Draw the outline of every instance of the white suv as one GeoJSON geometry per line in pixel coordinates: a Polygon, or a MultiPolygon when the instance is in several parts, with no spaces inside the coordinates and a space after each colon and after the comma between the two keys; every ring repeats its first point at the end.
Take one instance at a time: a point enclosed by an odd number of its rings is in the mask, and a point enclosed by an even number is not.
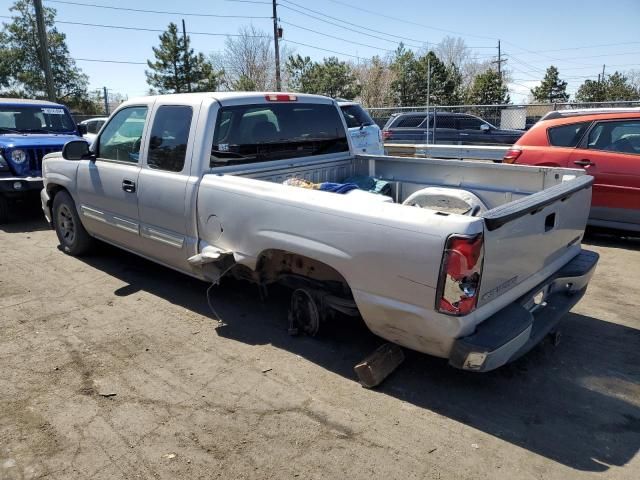
{"type": "Polygon", "coordinates": [[[349,133],[351,137],[354,149],[356,153],[362,153],[374,155],[384,155],[384,149],[381,130],[378,126],[360,104],[354,102],[340,101],[338,103],[345,118],[349,133]]]}

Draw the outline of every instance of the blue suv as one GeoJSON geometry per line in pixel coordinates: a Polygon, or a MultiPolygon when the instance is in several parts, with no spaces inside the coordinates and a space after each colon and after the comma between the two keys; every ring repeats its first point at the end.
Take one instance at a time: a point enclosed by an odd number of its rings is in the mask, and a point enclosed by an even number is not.
{"type": "Polygon", "coordinates": [[[0,98],[0,224],[7,221],[10,201],[32,195],[42,190],[42,159],[48,153],[60,151],[66,142],[80,139],[78,128],[66,107],[62,105],[46,101],[18,99],[0,98]]]}

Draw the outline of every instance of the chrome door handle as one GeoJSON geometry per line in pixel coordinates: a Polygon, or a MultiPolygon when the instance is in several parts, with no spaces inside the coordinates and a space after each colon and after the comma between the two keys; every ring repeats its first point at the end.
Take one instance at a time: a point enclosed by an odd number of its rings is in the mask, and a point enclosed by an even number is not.
{"type": "Polygon", "coordinates": [[[136,185],[134,181],[124,179],[122,183],[122,189],[126,192],[130,193],[134,193],[136,190],[136,185]]]}
{"type": "Polygon", "coordinates": [[[574,161],[574,164],[585,167],[590,166],[595,166],[595,163],[594,163],[587,159],[583,159],[583,160],[574,161]]]}

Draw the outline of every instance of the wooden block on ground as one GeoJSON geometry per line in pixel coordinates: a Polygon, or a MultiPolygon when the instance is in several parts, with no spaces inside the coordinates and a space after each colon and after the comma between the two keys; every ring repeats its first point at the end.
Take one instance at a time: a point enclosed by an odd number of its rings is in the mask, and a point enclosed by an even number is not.
{"type": "Polygon", "coordinates": [[[358,377],[360,382],[365,388],[372,388],[379,385],[388,376],[404,361],[404,354],[402,348],[396,344],[386,343],[377,348],[374,352],[353,368],[358,377]]]}

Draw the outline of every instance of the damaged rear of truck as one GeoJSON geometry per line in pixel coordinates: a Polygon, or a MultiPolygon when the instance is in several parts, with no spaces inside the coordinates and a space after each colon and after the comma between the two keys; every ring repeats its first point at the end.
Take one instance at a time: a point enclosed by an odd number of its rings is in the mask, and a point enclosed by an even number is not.
{"type": "Polygon", "coordinates": [[[45,214],[53,223],[64,251],[82,255],[93,236],[195,277],[216,283],[225,273],[252,281],[264,288],[278,281],[292,288],[291,329],[316,334],[324,316],[336,311],[361,316],[371,331],[393,343],[448,359],[451,366],[476,371],[490,371],[524,354],[550,332],[583,295],[599,257],[580,247],[589,209],[592,178],[578,170],[397,157],[354,155],[344,120],[335,101],[320,96],[284,94],[207,93],[143,98],[124,103],[112,116],[89,151],[80,143],[66,145],[62,155],[47,156],[42,201],[45,214]],[[363,179],[384,187],[384,196],[355,186],[363,179]],[[176,112],[185,120],[173,122],[176,112]]]}

